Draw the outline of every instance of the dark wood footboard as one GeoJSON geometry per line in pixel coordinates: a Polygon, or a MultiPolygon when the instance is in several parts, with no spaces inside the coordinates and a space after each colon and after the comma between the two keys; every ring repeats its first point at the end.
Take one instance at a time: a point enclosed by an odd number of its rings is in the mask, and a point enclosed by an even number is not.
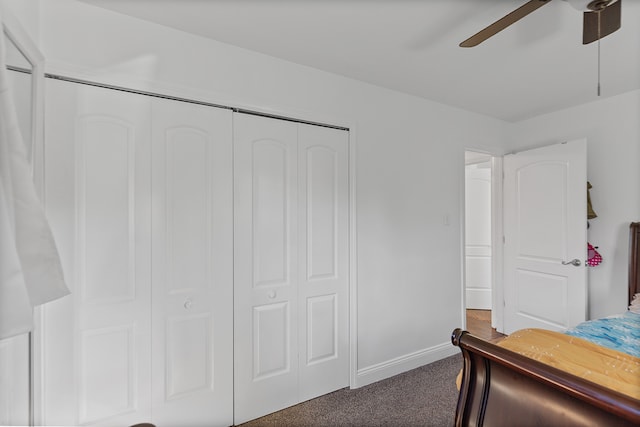
{"type": "Polygon", "coordinates": [[[456,411],[455,426],[640,426],[640,401],[575,376],[480,339],[459,328],[452,333],[452,343],[461,349],[464,361],[461,387],[456,411]]]}

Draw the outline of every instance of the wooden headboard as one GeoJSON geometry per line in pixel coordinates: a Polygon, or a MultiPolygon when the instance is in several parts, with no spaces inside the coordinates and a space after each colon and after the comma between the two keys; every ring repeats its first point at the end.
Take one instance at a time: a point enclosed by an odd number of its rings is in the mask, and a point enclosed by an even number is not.
{"type": "MultiPolygon", "coordinates": [[[[560,370],[552,366],[475,337],[467,332],[455,329],[452,336],[453,344],[460,347],[464,362],[460,391],[455,418],[455,426],[476,426],[485,424],[509,426],[520,421],[538,425],[640,426],[640,406],[637,399],[560,370]]],[[[629,300],[640,291],[640,222],[630,223],[629,248],[629,300]]]]}
{"type": "Polygon", "coordinates": [[[640,293],[640,222],[635,222],[630,224],[629,247],[629,304],[636,293],[640,293]]]}

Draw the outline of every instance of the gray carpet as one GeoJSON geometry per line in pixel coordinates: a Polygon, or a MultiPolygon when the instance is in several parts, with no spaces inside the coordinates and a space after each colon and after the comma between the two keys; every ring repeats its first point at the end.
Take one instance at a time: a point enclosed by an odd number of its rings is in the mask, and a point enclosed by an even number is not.
{"type": "Polygon", "coordinates": [[[246,423],[241,427],[296,427],[371,426],[430,426],[447,427],[453,425],[458,393],[455,384],[455,378],[462,366],[462,355],[455,355],[373,384],[353,390],[343,389],[246,423]]]}

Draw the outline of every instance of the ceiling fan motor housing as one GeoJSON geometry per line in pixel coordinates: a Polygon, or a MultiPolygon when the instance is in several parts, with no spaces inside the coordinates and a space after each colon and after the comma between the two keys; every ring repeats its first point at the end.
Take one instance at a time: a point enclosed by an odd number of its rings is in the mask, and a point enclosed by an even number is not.
{"type": "Polygon", "coordinates": [[[616,2],[618,0],[566,0],[576,9],[582,11],[596,11],[601,10],[605,8],[611,4],[616,2]]]}

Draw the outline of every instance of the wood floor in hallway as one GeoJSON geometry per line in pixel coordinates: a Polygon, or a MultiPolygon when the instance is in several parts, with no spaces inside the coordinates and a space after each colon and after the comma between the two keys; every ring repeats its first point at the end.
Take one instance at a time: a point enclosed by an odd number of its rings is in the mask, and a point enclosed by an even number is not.
{"type": "Polygon", "coordinates": [[[466,309],[467,327],[467,331],[476,336],[492,343],[496,343],[506,337],[506,335],[500,333],[491,327],[491,310],[484,310],[466,309]]]}

